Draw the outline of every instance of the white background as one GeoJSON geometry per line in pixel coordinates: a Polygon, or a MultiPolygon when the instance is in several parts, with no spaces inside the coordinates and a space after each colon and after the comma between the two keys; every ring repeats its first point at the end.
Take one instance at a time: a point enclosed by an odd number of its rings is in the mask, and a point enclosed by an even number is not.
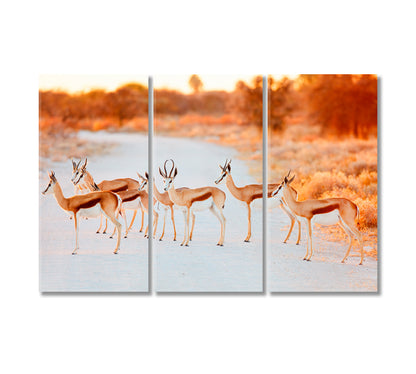
{"type": "Polygon", "coordinates": [[[84,373],[256,373],[283,372],[356,373],[382,371],[408,372],[414,365],[415,308],[414,303],[415,246],[414,237],[415,137],[414,13],[408,2],[352,1],[345,2],[321,1],[205,1],[148,1],[142,6],[136,1],[90,1],[68,1],[4,2],[0,5],[1,71],[1,215],[2,239],[0,263],[1,307],[0,311],[1,373],[84,373]],[[142,296],[119,295],[111,296],[41,296],[38,291],[38,182],[37,107],[38,75],[42,73],[214,73],[375,73],[381,76],[380,103],[380,267],[381,285],[380,295],[142,296]]]}

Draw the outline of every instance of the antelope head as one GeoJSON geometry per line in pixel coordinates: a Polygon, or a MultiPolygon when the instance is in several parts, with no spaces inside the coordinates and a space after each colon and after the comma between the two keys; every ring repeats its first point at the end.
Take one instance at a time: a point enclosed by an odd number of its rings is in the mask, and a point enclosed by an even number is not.
{"type": "MultiPolygon", "coordinates": [[[[86,167],[87,163],[87,159],[85,159],[85,162],[81,165],[83,166],[78,167],[73,176],[71,179],[72,183],[75,185],[76,185],[82,181],[80,180],[87,178],[87,172],[86,167]]],[[[86,182],[92,184],[93,181],[88,181],[86,182]]]]}
{"type": "Polygon", "coordinates": [[[76,176],[76,174],[80,167],[80,165],[82,161],[82,159],[81,158],[77,164],[71,157],[72,167],[73,169],[71,179],[72,183],[73,181],[76,176]]]}
{"type": "Polygon", "coordinates": [[[230,160],[226,159],[224,166],[219,165],[220,169],[221,169],[221,173],[219,177],[215,182],[217,184],[219,184],[227,175],[231,173],[231,168],[230,164],[231,162],[231,158],[230,160]]]}
{"type": "Polygon", "coordinates": [[[148,182],[149,176],[147,172],[145,172],[145,177],[144,177],[137,172],[137,174],[140,180],[140,183],[139,190],[143,190],[148,184],[148,182]]]}
{"type": "Polygon", "coordinates": [[[56,179],[54,171],[50,171],[52,172],[48,172],[49,180],[49,182],[45,190],[43,191],[42,192],[43,195],[45,195],[53,193],[53,188],[56,183],[57,183],[57,179],[56,179]]]}
{"type": "Polygon", "coordinates": [[[169,190],[171,186],[173,181],[177,174],[177,168],[176,168],[173,160],[171,158],[172,165],[171,169],[169,173],[167,172],[166,165],[169,160],[166,160],[164,164],[164,168],[163,172],[159,166],[159,172],[162,177],[164,180],[164,191],[168,191],[169,190]]]}
{"type": "Polygon", "coordinates": [[[273,197],[277,196],[276,197],[280,199],[283,197],[283,192],[286,187],[294,180],[295,176],[294,174],[292,177],[290,177],[291,171],[290,169],[287,175],[286,175],[280,185],[273,191],[271,196],[273,197]]]}
{"type": "Polygon", "coordinates": [[[79,160],[77,164],[71,157],[71,160],[73,169],[73,173],[75,173],[75,172],[79,167],[82,161],[82,159],[79,160]]]}

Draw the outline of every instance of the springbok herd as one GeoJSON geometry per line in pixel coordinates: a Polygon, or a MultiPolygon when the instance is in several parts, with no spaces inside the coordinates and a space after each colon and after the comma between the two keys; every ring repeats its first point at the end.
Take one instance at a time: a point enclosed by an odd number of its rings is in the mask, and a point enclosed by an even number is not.
{"type": "MultiPolygon", "coordinates": [[[[71,180],[75,187],[75,196],[65,198],[53,171],[49,172],[49,182],[42,194],[53,194],[61,208],[65,210],[74,221],[76,238],[75,248],[72,254],[76,254],[79,247],[78,239],[79,219],[102,216],[97,233],[101,231],[104,217],[106,221],[103,233],[106,233],[108,219],[114,224],[114,230],[109,238],[112,238],[117,230],[117,241],[114,253],[118,253],[120,248],[121,224],[117,219],[120,214],[124,220],[126,239],[139,209],[141,213],[141,222],[140,233],[143,229],[144,215],[149,209],[148,186],[148,172],[143,176],[137,173],[140,181],[130,178],[105,180],[97,184],[86,168],[88,160],[76,162],[72,161],[73,170],[71,180]],[[134,214],[129,226],[127,225],[126,210],[133,210],[134,214]]],[[[348,249],[342,261],[343,264],[351,251],[353,237],[357,238],[361,251],[360,266],[363,262],[363,246],[360,233],[356,224],[359,214],[358,206],[346,198],[297,200],[298,193],[290,184],[296,177],[289,172],[279,184],[268,184],[268,198],[278,199],[281,209],[287,214],[291,221],[290,229],[284,241],[286,243],[291,234],[295,221],[298,223],[298,235],[296,244],[300,243],[301,229],[301,220],[308,230],[307,250],[303,260],[310,261],[313,253],[312,236],[313,223],[332,225],[339,224],[349,236],[348,249]]],[[[174,181],[178,173],[173,160],[166,160],[162,170],[159,166],[159,172],[164,182],[164,191],[160,193],[154,183],[153,210],[153,236],[155,238],[159,215],[163,213],[163,229],[159,240],[163,239],[165,231],[166,215],[169,209],[173,228],[173,240],[176,241],[176,231],[174,215],[174,209],[179,209],[184,213],[185,227],[184,237],[180,245],[188,246],[192,238],[195,221],[195,212],[209,209],[220,222],[221,230],[217,245],[224,246],[226,220],[223,211],[226,195],[221,189],[211,186],[196,188],[174,188],[174,181]],[[166,169],[169,162],[171,163],[169,171],[166,169]]],[[[251,184],[237,188],[231,174],[231,160],[226,160],[224,166],[220,166],[220,175],[214,184],[219,184],[223,179],[232,196],[246,204],[248,213],[248,232],[243,242],[249,242],[251,235],[251,203],[256,199],[263,198],[263,184],[251,184]]],[[[146,227],[144,236],[148,237],[149,228],[146,227]]]]}

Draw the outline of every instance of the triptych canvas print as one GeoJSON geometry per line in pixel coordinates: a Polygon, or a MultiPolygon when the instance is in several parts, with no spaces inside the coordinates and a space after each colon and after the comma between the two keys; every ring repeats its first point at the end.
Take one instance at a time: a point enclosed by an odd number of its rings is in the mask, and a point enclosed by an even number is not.
{"type": "Polygon", "coordinates": [[[270,75],[266,77],[246,75],[191,75],[130,76],[44,75],[40,77],[39,102],[39,204],[40,236],[39,255],[41,292],[156,292],[160,293],[205,292],[231,293],[294,292],[377,292],[377,77],[372,75],[270,75]]]}

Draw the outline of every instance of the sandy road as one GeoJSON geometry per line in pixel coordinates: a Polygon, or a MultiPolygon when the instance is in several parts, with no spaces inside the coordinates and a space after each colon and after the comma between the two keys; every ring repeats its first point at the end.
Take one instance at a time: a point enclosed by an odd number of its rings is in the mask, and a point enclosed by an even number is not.
{"type": "Polygon", "coordinates": [[[337,242],[324,240],[318,235],[319,227],[317,224],[313,236],[314,253],[310,262],[302,260],[306,252],[307,233],[306,228],[302,225],[302,235],[300,245],[295,245],[298,232],[296,224],[286,245],[282,243],[288,231],[290,221],[286,214],[280,209],[276,207],[268,210],[268,253],[267,257],[268,267],[268,290],[273,292],[369,292],[377,291],[377,261],[370,257],[365,257],[364,264],[358,267],[359,259],[358,243],[354,240],[352,250],[345,264],[340,263],[348,247],[348,239],[337,242]]]}

